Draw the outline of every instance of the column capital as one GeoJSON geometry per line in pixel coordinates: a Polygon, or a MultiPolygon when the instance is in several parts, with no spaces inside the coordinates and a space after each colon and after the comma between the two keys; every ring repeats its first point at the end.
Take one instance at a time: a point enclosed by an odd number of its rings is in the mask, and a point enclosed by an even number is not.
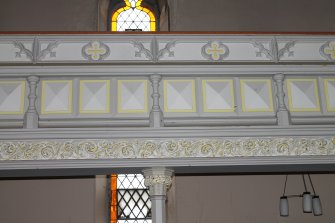
{"type": "Polygon", "coordinates": [[[163,77],[159,74],[154,74],[150,75],[150,80],[153,81],[160,81],[162,78],[163,77]]]}
{"type": "Polygon", "coordinates": [[[276,81],[283,81],[285,77],[286,76],[282,73],[276,73],[278,74],[274,74],[273,79],[276,81]]]}
{"type": "Polygon", "coordinates": [[[162,167],[154,167],[156,168],[144,169],[143,171],[145,179],[145,184],[148,188],[149,187],[151,197],[152,196],[165,196],[167,190],[170,186],[172,182],[173,170],[162,167]]]}
{"type": "Polygon", "coordinates": [[[38,82],[39,81],[39,77],[34,75],[31,75],[27,77],[28,82],[38,82]]]}

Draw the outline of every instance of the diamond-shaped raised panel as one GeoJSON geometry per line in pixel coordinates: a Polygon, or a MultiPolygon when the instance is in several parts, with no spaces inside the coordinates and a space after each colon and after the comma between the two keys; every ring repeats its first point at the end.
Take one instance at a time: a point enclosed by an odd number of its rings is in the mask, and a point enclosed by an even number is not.
{"type": "Polygon", "coordinates": [[[195,81],[193,80],[164,80],[164,111],[167,112],[194,112],[196,111],[195,92],[195,81]]]}
{"type": "Polygon", "coordinates": [[[144,113],[148,112],[148,100],[147,81],[145,80],[118,80],[118,112],[121,113],[144,113]]]}
{"type": "Polygon", "coordinates": [[[233,80],[203,80],[202,83],[204,112],[233,112],[234,110],[234,105],[233,80]]]}
{"type": "Polygon", "coordinates": [[[324,82],[324,86],[326,98],[327,111],[334,112],[335,110],[335,79],[325,79],[324,82]]]}
{"type": "Polygon", "coordinates": [[[24,112],[24,104],[25,86],[25,82],[23,81],[1,81],[0,84],[0,114],[23,114],[24,112]]]}
{"type": "Polygon", "coordinates": [[[67,114],[72,113],[72,81],[70,80],[45,80],[43,81],[42,82],[42,92],[41,113],[44,114],[67,114]]]}
{"type": "Polygon", "coordinates": [[[316,79],[288,79],[287,82],[288,95],[289,107],[290,111],[297,112],[299,112],[320,111],[320,106],[316,79]]]}
{"type": "Polygon", "coordinates": [[[265,80],[261,79],[253,80],[247,79],[249,80],[240,80],[241,89],[242,105],[242,111],[245,112],[273,112],[273,105],[272,92],[271,81],[269,80],[265,80]]]}
{"type": "Polygon", "coordinates": [[[90,114],[103,113],[109,113],[110,109],[110,81],[108,80],[81,80],[80,83],[80,113],[90,114]]]}

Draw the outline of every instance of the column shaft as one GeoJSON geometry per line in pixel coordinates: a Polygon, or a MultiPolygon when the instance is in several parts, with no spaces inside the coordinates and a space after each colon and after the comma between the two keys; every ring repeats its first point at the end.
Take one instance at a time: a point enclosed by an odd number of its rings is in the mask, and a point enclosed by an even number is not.
{"type": "Polygon", "coordinates": [[[39,81],[39,77],[35,76],[29,76],[27,79],[29,85],[29,89],[28,102],[29,102],[27,111],[26,112],[24,118],[24,128],[38,128],[38,123],[39,117],[36,106],[37,92],[36,94],[37,86],[37,85],[39,81]]]}
{"type": "Polygon", "coordinates": [[[150,114],[150,126],[153,127],[162,127],[163,125],[163,115],[162,111],[160,107],[159,101],[160,97],[159,90],[159,85],[162,78],[161,79],[161,75],[155,74],[153,75],[151,75],[150,78],[151,83],[153,92],[152,95],[153,103],[152,108],[150,114]]]}
{"type": "Polygon", "coordinates": [[[285,104],[285,99],[284,101],[285,96],[284,89],[284,81],[285,75],[281,73],[277,74],[275,74],[273,78],[276,84],[277,93],[276,95],[278,103],[277,115],[278,125],[289,125],[290,123],[290,115],[288,110],[285,104]]]}
{"type": "Polygon", "coordinates": [[[154,167],[156,168],[147,169],[143,170],[143,171],[145,178],[145,185],[150,188],[149,189],[150,193],[150,197],[152,204],[152,222],[155,223],[166,223],[166,209],[165,205],[166,199],[166,193],[172,182],[172,180],[173,170],[162,167],[154,167]]]}

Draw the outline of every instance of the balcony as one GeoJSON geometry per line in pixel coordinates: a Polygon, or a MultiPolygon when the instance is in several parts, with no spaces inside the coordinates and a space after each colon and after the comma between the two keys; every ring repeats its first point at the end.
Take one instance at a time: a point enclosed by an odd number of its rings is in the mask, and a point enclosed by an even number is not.
{"type": "Polygon", "coordinates": [[[76,34],[69,35],[53,34],[34,34],[20,35],[2,34],[0,41],[0,176],[36,174],[35,170],[44,171],[63,171],[62,174],[94,174],[109,173],[111,168],[118,172],[147,167],[163,166],[174,168],[177,173],[226,172],[335,171],[335,35],[272,34],[262,35],[204,34],[76,34]]]}

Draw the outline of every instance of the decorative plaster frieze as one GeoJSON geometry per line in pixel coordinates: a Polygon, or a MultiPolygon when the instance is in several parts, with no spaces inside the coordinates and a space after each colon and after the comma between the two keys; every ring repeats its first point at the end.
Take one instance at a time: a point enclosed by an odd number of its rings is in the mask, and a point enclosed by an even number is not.
{"type": "Polygon", "coordinates": [[[107,57],[109,56],[110,52],[110,50],[108,46],[102,42],[100,41],[92,41],[82,47],[82,56],[86,59],[92,62],[97,62],[102,61],[107,57]]]}
{"type": "Polygon", "coordinates": [[[144,54],[146,58],[155,62],[156,62],[166,54],[168,54],[169,57],[174,57],[174,51],[171,50],[171,48],[175,46],[176,42],[177,41],[171,41],[167,43],[166,44],[164,48],[160,49],[159,50],[158,42],[156,38],[155,38],[151,41],[150,48],[150,49],[145,48],[143,44],[144,43],[142,43],[138,41],[131,41],[131,42],[133,45],[135,47],[139,50],[135,52],[135,57],[141,57],[143,53],[144,54]]]}
{"type": "Polygon", "coordinates": [[[211,61],[221,61],[225,58],[229,56],[229,49],[226,45],[219,41],[210,41],[202,47],[201,52],[202,56],[207,59],[211,61]]]}
{"type": "Polygon", "coordinates": [[[79,159],[107,159],[130,158],[134,159],[139,158],[187,158],[210,157],[217,157],[221,158],[230,157],[285,156],[324,155],[335,155],[335,136],[331,137],[266,137],[262,138],[250,137],[240,137],[224,138],[220,137],[214,138],[194,138],[154,139],[126,139],[104,140],[37,140],[15,141],[4,140],[0,141],[0,160],[56,160],[79,159]]]}
{"type": "Polygon", "coordinates": [[[277,63],[278,61],[279,63],[280,58],[284,56],[285,53],[288,53],[288,56],[294,56],[294,51],[291,50],[292,46],[293,48],[295,44],[295,41],[291,41],[286,43],[283,48],[279,49],[278,44],[276,38],[273,38],[270,43],[270,46],[268,50],[262,43],[256,41],[251,43],[254,47],[258,49],[259,51],[256,52],[256,57],[260,57],[263,54],[269,59],[277,63]]]}
{"type": "Polygon", "coordinates": [[[21,58],[24,53],[33,63],[35,63],[44,58],[49,54],[50,54],[50,57],[56,57],[56,52],[53,52],[53,51],[58,45],[58,41],[53,41],[47,45],[47,46],[45,49],[41,50],[41,45],[36,36],[33,41],[32,50],[27,49],[22,42],[17,41],[13,41],[14,46],[19,49],[19,52],[16,52],[15,58],[21,58]]]}
{"type": "Polygon", "coordinates": [[[157,58],[159,59],[165,55],[163,54],[167,54],[169,58],[170,57],[174,57],[174,51],[173,51],[170,49],[176,45],[176,41],[171,41],[165,44],[167,45],[163,46],[165,47],[163,48],[158,51],[157,58]]]}
{"type": "Polygon", "coordinates": [[[144,47],[143,43],[141,43],[137,41],[132,41],[133,46],[137,48],[139,50],[135,52],[135,57],[141,57],[143,53],[147,59],[152,60],[153,60],[153,56],[152,52],[144,47]]]}
{"type": "Polygon", "coordinates": [[[328,60],[331,61],[335,61],[335,41],[328,41],[320,47],[320,54],[328,60]]]}

